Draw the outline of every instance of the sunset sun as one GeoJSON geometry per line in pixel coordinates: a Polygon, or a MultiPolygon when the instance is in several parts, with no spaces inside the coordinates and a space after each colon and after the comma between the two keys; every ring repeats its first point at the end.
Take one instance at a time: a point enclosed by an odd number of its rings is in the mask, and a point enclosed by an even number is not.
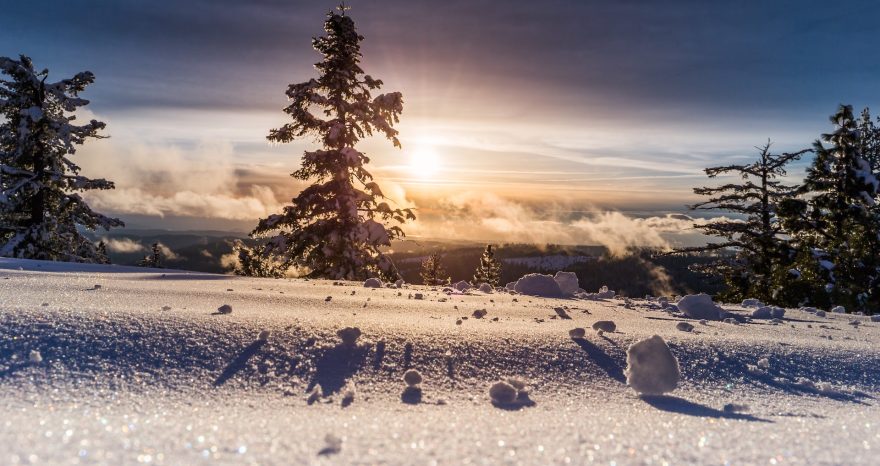
{"type": "Polygon", "coordinates": [[[429,179],[434,178],[440,169],[440,159],[434,146],[428,145],[417,145],[409,153],[408,170],[414,176],[421,179],[429,179]]]}

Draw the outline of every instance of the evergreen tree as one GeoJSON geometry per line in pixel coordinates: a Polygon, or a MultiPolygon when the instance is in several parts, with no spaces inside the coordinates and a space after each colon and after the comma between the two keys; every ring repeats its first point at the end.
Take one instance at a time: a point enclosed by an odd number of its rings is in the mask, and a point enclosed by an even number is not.
{"type": "Polygon", "coordinates": [[[501,262],[495,258],[495,253],[491,245],[487,245],[485,250],[480,259],[480,262],[473,278],[474,284],[478,286],[483,283],[488,283],[494,287],[499,285],[501,278],[501,262]]]}
{"type": "Polygon", "coordinates": [[[830,119],[835,128],[832,133],[824,135],[814,143],[815,159],[800,190],[798,198],[786,200],[781,209],[786,229],[792,234],[794,244],[800,247],[797,271],[812,282],[811,302],[820,305],[842,304],[849,310],[858,309],[876,312],[880,303],[880,226],[875,207],[879,184],[867,161],[861,156],[859,132],[850,106],[842,106],[830,119]]]}
{"type": "Polygon", "coordinates": [[[106,125],[94,119],[83,125],[75,125],[72,113],[89,102],[78,95],[95,80],[91,72],[82,72],[71,78],[52,83],[48,81],[48,70],[35,71],[32,61],[25,55],[18,60],[0,56],[0,73],[8,77],[0,80],[0,113],[5,120],[0,126],[0,236],[0,256],[63,261],[103,263],[108,261],[106,255],[99,252],[96,245],[81,234],[78,227],[90,230],[123,226],[120,220],[106,217],[91,210],[78,193],[95,189],[113,189],[113,183],[103,179],[90,179],[80,175],[80,168],[68,158],[89,138],[103,138],[99,133],[106,125]]]}
{"type": "Polygon", "coordinates": [[[258,248],[252,248],[237,240],[233,248],[233,252],[237,257],[237,264],[233,271],[236,275],[267,278],[283,278],[285,275],[285,270],[283,266],[277,262],[271,257],[264,256],[258,248]]]}
{"type": "Polygon", "coordinates": [[[162,259],[162,255],[161,250],[159,243],[153,243],[151,249],[151,253],[138,263],[138,265],[142,267],[155,268],[161,268],[162,259]]]}
{"type": "Polygon", "coordinates": [[[709,178],[727,175],[733,175],[742,179],[742,183],[729,183],[714,187],[700,187],[694,189],[695,194],[711,197],[690,207],[694,210],[726,211],[734,214],[732,219],[720,219],[693,227],[721,240],[703,246],[678,249],[674,253],[702,253],[732,250],[734,255],[725,255],[714,262],[698,267],[699,271],[722,276],[727,287],[721,298],[729,300],[740,300],[746,298],[758,298],[767,302],[780,302],[779,287],[774,284],[781,272],[786,274],[792,261],[792,252],[783,236],[782,226],[777,216],[777,209],[781,202],[795,193],[798,187],[784,184],[777,179],[786,175],[786,165],[802,156],[807,150],[792,153],[774,154],[770,151],[770,141],[758,148],[759,158],[750,164],[732,165],[707,168],[705,172],[709,178]]]}
{"type": "Polygon", "coordinates": [[[354,148],[362,138],[376,134],[383,136],[399,148],[398,133],[393,127],[402,111],[402,95],[396,92],[371,97],[384,83],[364,73],[359,64],[361,59],[360,43],[364,38],[356,32],[354,21],[346,14],[344,5],[339,12],[330,11],[324,24],[326,35],[313,39],[313,47],[324,56],[316,66],[321,76],[303,83],[290,85],[286,93],[292,102],[284,110],[294,121],[271,131],[268,137],[271,142],[286,143],[305,136],[319,136],[324,148],[305,152],[300,169],[291,175],[300,180],[315,180],[313,184],[301,192],[283,212],[261,220],[252,235],[256,237],[271,237],[263,251],[263,256],[273,256],[286,267],[298,266],[309,270],[308,277],[357,280],[377,275],[389,281],[399,277],[393,262],[380,250],[405,235],[399,225],[385,226],[389,222],[403,223],[416,218],[411,210],[392,208],[366,168],[369,158],[354,148]]]}
{"type": "Polygon", "coordinates": [[[442,255],[438,252],[434,252],[421,262],[421,277],[424,284],[430,286],[442,285],[450,282],[450,278],[447,273],[442,263],[442,255]]]}
{"type": "Polygon", "coordinates": [[[871,120],[869,108],[865,107],[857,124],[859,136],[859,151],[862,156],[868,163],[875,176],[880,176],[880,116],[877,117],[877,123],[871,120]]]}

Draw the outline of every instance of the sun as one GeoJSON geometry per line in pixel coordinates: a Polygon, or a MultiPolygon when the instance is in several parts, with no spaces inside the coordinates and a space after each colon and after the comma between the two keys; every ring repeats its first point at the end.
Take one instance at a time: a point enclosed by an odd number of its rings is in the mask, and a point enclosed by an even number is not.
{"type": "Polygon", "coordinates": [[[434,177],[440,169],[440,161],[437,153],[435,147],[428,145],[418,145],[410,152],[408,165],[410,173],[414,176],[421,179],[429,179],[434,177]]]}

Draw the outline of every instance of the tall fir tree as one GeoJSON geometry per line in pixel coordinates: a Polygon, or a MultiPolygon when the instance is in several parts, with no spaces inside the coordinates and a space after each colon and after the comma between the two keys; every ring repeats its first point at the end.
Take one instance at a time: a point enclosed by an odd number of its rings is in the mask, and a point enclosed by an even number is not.
{"type": "Polygon", "coordinates": [[[106,125],[94,119],[83,125],[74,124],[76,118],[72,113],[90,102],[78,96],[94,81],[93,73],[85,72],[57,82],[47,82],[48,70],[36,71],[30,58],[22,55],[19,60],[0,56],[0,72],[7,77],[0,79],[0,112],[5,120],[0,126],[0,189],[0,256],[61,261],[103,263],[109,262],[108,257],[80,232],[79,228],[90,230],[123,226],[123,222],[92,211],[78,193],[90,190],[114,189],[113,183],[103,179],[90,179],[80,175],[80,167],[70,160],[76,149],[90,138],[104,138],[99,133],[106,125]]]}
{"type": "Polygon", "coordinates": [[[274,257],[286,267],[298,266],[307,269],[310,277],[356,280],[378,275],[387,280],[396,279],[399,275],[393,263],[381,250],[405,235],[399,225],[388,226],[390,222],[402,223],[416,219],[411,209],[392,208],[365,165],[370,161],[367,156],[355,149],[355,145],[365,137],[377,134],[389,139],[395,147],[401,147],[393,124],[397,122],[403,107],[402,95],[396,91],[372,97],[372,93],[383,85],[382,81],[365,74],[360,66],[361,57],[360,44],[363,38],[356,30],[354,22],[346,13],[347,7],[341,6],[338,12],[330,11],[324,24],[326,35],[312,39],[314,48],[324,56],[315,66],[320,73],[319,78],[288,86],[287,95],[292,102],[283,110],[294,120],[270,132],[268,138],[272,142],[285,143],[307,136],[319,136],[324,148],[305,152],[300,169],[291,175],[298,180],[314,180],[314,184],[302,191],[283,212],[261,220],[252,233],[253,237],[269,237],[262,255],[274,257]]]}
{"type": "Polygon", "coordinates": [[[798,198],[787,199],[780,208],[784,223],[800,253],[797,269],[803,280],[810,282],[813,293],[808,297],[811,303],[822,305],[840,304],[851,310],[877,311],[880,304],[880,227],[875,208],[879,184],[867,161],[861,156],[859,133],[851,106],[842,105],[830,119],[835,130],[814,143],[815,159],[807,174],[798,198]]]}
{"type": "Polygon", "coordinates": [[[443,264],[442,255],[438,252],[434,252],[422,261],[420,275],[424,284],[430,286],[442,285],[450,282],[450,278],[443,264]]]}
{"type": "Polygon", "coordinates": [[[709,196],[708,200],[693,205],[690,209],[731,212],[733,218],[717,219],[708,223],[694,225],[706,235],[721,239],[703,246],[678,249],[674,253],[701,253],[732,250],[734,254],[723,256],[714,262],[699,267],[700,271],[721,276],[727,287],[721,298],[728,300],[739,300],[747,298],[758,298],[768,302],[778,302],[782,300],[778,283],[780,275],[787,273],[793,258],[777,214],[778,207],[783,200],[795,194],[797,186],[783,184],[778,178],[786,176],[786,166],[791,162],[800,158],[807,150],[791,153],[774,154],[770,150],[770,141],[758,148],[759,158],[750,164],[731,165],[707,168],[705,172],[709,178],[730,175],[742,178],[742,183],[729,183],[714,187],[701,187],[693,189],[695,194],[709,196]]]}
{"type": "Polygon", "coordinates": [[[494,287],[499,285],[501,278],[501,262],[495,258],[495,252],[492,245],[487,245],[485,250],[480,258],[480,262],[473,278],[474,284],[478,286],[483,283],[488,283],[494,287]]]}

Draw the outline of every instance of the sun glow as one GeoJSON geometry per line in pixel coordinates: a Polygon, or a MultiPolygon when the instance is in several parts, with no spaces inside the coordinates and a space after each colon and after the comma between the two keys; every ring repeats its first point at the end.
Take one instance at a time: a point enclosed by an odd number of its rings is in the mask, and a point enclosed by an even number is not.
{"type": "Polygon", "coordinates": [[[421,179],[429,179],[434,177],[440,169],[440,162],[439,157],[434,147],[429,145],[418,145],[409,153],[409,170],[412,175],[421,179]]]}

